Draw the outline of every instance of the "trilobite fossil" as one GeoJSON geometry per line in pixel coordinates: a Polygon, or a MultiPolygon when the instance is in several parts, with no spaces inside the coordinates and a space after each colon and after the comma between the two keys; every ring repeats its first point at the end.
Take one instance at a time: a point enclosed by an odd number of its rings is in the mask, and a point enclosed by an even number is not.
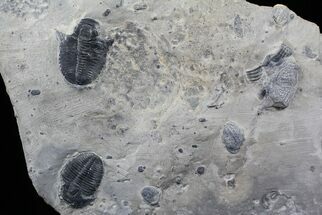
{"type": "Polygon", "coordinates": [[[142,196],[144,201],[149,204],[152,205],[157,205],[160,199],[161,195],[161,190],[156,187],[152,186],[145,186],[141,191],[141,196],[142,196]]]}
{"type": "Polygon", "coordinates": [[[245,139],[243,131],[236,123],[232,122],[227,122],[224,126],[222,137],[223,142],[227,150],[228,151],[233,154],[236,154],[239,150],[245,139]]]}
{"type": "Polygon", "coordinates": [[[107,40],[99,38],[99,30],[98,32],[99,23],[93,19],[87,18],[83,18],[80,22],[76,27],[72,35],[64,35],[63,33],[59,33],[60,44],[59,55],[59,62],[61,71],[66,80],[72,84],[79,85],[87,85],[96,79],[105,65],[106,61],[107,52],[109,48],[113,43],[113,40],[107,40]]]}
{"type": "Polygon", "coordinates": [[[300,70],[299,66],[293,63],[284,61],[278,68],[276,72],[272,76],[268,85],[264,87],[265,92],[264,99],[268,100],[268,104],[265,106],[270,106],[278,108],[284,108],[288,107],[290,102],[294,96],[295,92],[296,92],[298,79],[298,74],[300,70]]]}
{"type": "Polygon", "coordinates": [[[281,27],[286,25],[287,24],[288,24],[291,19],[291,15],[290,11],[286,6],[279,4],[278,4],[274,6],[272,12],[272,17],[276,25],[281,26],[281,27]]]}
{"type": "Polygon", "coordinates": [[[102,160],[95,154],[90,152],[83,152],[78,155],[67,163],[63,169],[61,175],[62,181],[61,194],[61,198],[66,202],[73,208],[81,208],[87,205],[95,199],[94,195],[100,184],[103,176],[104,171],[103,166],[102,160]]]}

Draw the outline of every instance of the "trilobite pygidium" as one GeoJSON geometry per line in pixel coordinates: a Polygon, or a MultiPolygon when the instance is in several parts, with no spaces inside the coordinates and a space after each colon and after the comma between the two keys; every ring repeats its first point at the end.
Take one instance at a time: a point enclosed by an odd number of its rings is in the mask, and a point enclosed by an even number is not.
{"type": "Polygon", "coordinates": [[[100,184],[104,173],[103,165],[102,161],[98,156],[93,153],[87,152],[83,152],[78,155],[67,163],[63,169],[61,175],[62,179],[61,196],[64,201],[68,203],[71,207],[76,208],[81,208],[87,205],[95,199],[94,195],[100,184]]]}
{"type": "Polygon", "coordinates": [[[271,54],[266,56],[262,65],[254,70],[247,71],[246,74],[248,79],[253,82],[258,80],[262,77],[262,73],[266,73],[266,80],[263,80],[263,86],[261,90],[260,96],[263,101],[262,109],[266,108],[273,107],[282,109],[288,107],[290,102],[294,96],[297,88],[298,76],[299,70],[300,72],[300,67],[296,64],[295,60],[292,56],[293,52],[291,48],[284,44],[282,44],[279,50],[275,54],[271,54]]]}
{"type": "Polygon", "coordinates": [[[60,39],[59,62],[61,71],[66,80],[72,84],[81,85],[86,85],[90,83],[97,78],[104,66],[106,62],[106,58],[109,47],[113,44],[113,40],[107,40],[99,38],[99,30],[98,32],[99,23],[93,19],[87,18],[83,18],[80,22],[76,27],[72,35],[65,35],[60,32],[60,39]]]}

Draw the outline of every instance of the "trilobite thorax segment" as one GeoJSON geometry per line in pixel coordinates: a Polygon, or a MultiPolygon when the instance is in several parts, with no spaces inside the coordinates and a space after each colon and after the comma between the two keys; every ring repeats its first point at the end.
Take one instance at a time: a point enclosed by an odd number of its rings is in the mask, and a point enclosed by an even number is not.
{"type": "Polygon", "coordinates": [[[227,150],[228,151],[233,154],[237,153],[245,140],[244,134],[242,129],[234,122],[227,122],[224,126],[222,137],[222,140],[227,150]]]}
{"type": "Polygon", "coordinates": [[[261,77],[263,72],[263,68],[260,66],[256,68],[248,71],[246,71],[246,74],[249,81],[254,82],[258,81],[261,77]]]}
{"type": "Polygon", "coordinates": [[[85,152],[81,153],[67,163],[63,169],[61,175],[62,180],[61,195],[62,199],[69,204],[72,208],[81,208],[87,205],[95,199],[94,195],[100,184],[104,173],[103,165],[102,161],[95,153],[85,152]]]}
{"type": "Polygon", "coordinates": [[[99,25],[98,22],[92,19],[86,18],[87,19],[82,19],[75,29],[72,35],[66,35],[64,39],[63,38],[60,44],[59,57],[60,68],[62,73],[66,80],[72,84],[81,85],[85,85],[89,84],[97,78],[104,66],[106,62],[106,58],[108,49],[112,44],[114,40],[106,40],[99,38],[99,33],[98,29],[99,25]]]}

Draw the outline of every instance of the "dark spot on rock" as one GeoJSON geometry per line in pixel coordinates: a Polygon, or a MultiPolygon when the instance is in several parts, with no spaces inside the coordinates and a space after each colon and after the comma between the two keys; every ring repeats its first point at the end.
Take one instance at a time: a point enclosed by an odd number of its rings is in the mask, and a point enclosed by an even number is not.
{"type": "Polygon", "coordinates": [[[30,91],[31,95],[36,96],[36,95],[40,95],[41,91],[39,90],[32,90],[30,91]]]}
{"type": "Polygon", "coordinates": [[[197,168],[196,172],[199,176],[200,175],[204,174],[205,170],[205,167],[201,166],[197,168]]]}
{"type": "Polygon", "coordinates": [[[178,184],[178,185],[182,183],[182,178],[179,176],[178,175],[175,179],[176,184],[178,184]]]}
{"type": "Polygon", "coordinates": [[[206,119],[205,118],[201,118],[200,117],[199,122],[206,122],[206,119]]]}
{"type": "Polygon", "coordinates": [[[194,144],[193,143],[192,148],[198,148],[198,145],[194,144]]]}
{"type": "Polygon", "coordinates": [[[146,167],[141,165],[138,167],[138,172],[143,172],[144,171],[146,167]]]}
{"type": "Polygon", "coordinates": [[[111,10],[110,9],[106,9],[103,14],[103,16],[107,17],[111,12],[111,10]]]}
{"type": "Polygon", "coordinates": [[[178,151],[179,153],[183,153],[183,149],[181,148],[179,148],[178,151]]]}
{"type": "Polygon", "coordinates": [[[105,159],[110,159],[114,158],[110,155],[109,155],[105,157],[107,158],[105,159]]]}

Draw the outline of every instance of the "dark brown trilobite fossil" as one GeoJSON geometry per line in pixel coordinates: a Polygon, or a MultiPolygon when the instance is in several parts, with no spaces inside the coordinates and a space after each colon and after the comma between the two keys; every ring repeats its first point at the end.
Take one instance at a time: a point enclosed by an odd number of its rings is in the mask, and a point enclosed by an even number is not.
{"type": "Polygon", "coordinates": [[[93,19],[87,18],[83,18],[80,22],[76,27],[72,35],[66,35],[59,33],[60,44],[59,55],[59,62],[61,71],[66,80],[72,84],[81,85],[85,85],[89,84],[97,78],[104,66],[106,62],[106,58],[109,47],[113,44],[113,40],[105,40],[98,37],[99,35],[98,29],[99,23],[93,19]]]}
{"type": "Polygon", "coordinates": [[[61,175],[62,179],[61,196],[64,201],[68,203],[71,207],[76,208],[81,208],[87,205],[95,199],[94,195],[100,184],[104,173],[103,165],[102,161],[96,154],[88,152],[83,152],[78,155],[66,164],[62,171],[61,175]]]}

